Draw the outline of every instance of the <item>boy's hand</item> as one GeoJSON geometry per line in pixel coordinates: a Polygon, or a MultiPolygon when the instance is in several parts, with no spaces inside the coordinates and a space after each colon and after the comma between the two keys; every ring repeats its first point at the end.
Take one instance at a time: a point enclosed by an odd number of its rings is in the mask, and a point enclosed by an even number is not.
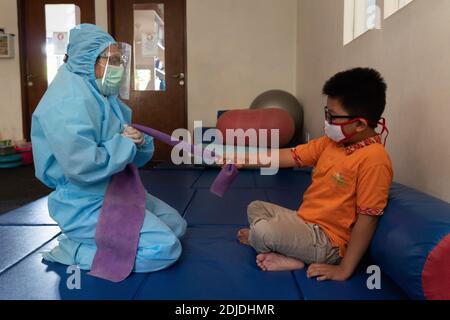
{"type": "Polygon", "coordinates": [[[141,146],[145,143],[145,139],[144,134],[139,131],[136,129],[128,125],[124,125],[125,129],[122,135],[132,140],[136,145],[141,146]]]}
{"type": "Polygon", "coordinates": [[[338,281],[344,281],[350,278],[351,274],[341,265],[316,264],[311,264],[307,271],[307,278],[317,277],[318,282],[319,281],[331,280],[338,281]]]}

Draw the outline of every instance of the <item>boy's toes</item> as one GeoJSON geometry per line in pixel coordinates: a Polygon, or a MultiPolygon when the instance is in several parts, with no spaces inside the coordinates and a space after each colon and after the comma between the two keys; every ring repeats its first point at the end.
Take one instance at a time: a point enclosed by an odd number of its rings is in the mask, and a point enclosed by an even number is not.
{"type": "Polygon", "coordinates": [[[268,254],[258,254],[256,258],[258,262],[262,262],[266,259],[267,255],[268,254]]]}
{"type": "Polygon", "coordinates": [[[258,261],[256,263],[259,268],[264,271],[267,271],[267,268],[266,267],[262,262],[258,261]]]}

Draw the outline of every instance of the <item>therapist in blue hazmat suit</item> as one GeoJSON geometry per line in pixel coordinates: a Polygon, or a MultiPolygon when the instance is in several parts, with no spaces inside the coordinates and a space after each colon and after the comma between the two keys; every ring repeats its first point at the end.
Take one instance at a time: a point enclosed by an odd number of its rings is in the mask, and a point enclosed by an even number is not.
{"type": "MultiPolygon", "coordinates": [[[[45,260],[68,265],[77,265],[84,270],[90,270],[96,251],[95,233],[96,226],[110,179],[113,175],[122,171],[129,163],[141,167],[151,160],[154,150],[153,139],[128,126],[131,122],[131,110],[118,97],[119,93],[129,94],[129,65],[131,48],[125,44],[118,43],[107,33],[93,25],[83,24],[71,30],[65,63],[59,70],[33,115],[31,132],[37,178],[50,188],[55,189],[50,195],[48,201],[49,213],[61,228],[62,234],[58,239],[58,245],[50,251],[43,254],[45,260]]],[[[176,210],[148,193],[144,222],[140,235],[133,272],[150,272],[164,269],[177,261],[181,254],[182,249],[179,239],[185,233],[186,223],[176,210]]]]}

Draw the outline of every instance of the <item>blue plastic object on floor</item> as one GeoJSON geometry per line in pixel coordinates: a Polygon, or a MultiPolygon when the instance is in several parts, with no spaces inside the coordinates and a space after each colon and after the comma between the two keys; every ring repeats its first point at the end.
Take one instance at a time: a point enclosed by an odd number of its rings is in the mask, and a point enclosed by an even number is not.
{"type": "Polygon", "coordinates": [[[13,154],[9,155],[4,155],[0,156],[0,163],[12,163],[22,161],[22,156],[19,154],[13,154]]]}
{"type": "Polygon", "coordinates": [[[18,161],[10,162],[0,162],[0,168],[3,169],[16,168],[22,166],[23,164],[22,160],[18,161]]]}

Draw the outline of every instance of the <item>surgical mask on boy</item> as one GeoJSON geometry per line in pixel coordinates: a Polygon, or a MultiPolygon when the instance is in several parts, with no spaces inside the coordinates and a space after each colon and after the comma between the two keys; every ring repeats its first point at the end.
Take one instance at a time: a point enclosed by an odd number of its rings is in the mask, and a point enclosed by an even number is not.
{"type": "Polygon", "coordinates": [[[345,126],[354,123],[360,120],[361,119],[356,119],[340,124],[330,124],[326,119],[325,122],[325,134],[332,140],[338,143],[341,143],[357,134],[357,132],[353,132],[355,133],[349,135],[344,132],[343,127],[345,126]]]}
{"type": "Polygon", "coordinates": [[[106,96],[116,95],[119,93],[124,77],[124,69],[123,65],[118,66],[108,65],[105,70],[104,75],[102,79],[97,79],[96,82],[99,89],[102,94],[106,96]]]}
{"type": "MultiPolygon", "coordinates": [[[[344,123],[338,124],[331,124],[325,119],[325,133],[329,138],[338,143],[342,143],[346,140],[351,138],[357,134],[357,131],[352,134],[346,134],[342,127],[356,122],[362,119],[358,118],[344,123]]],[[[382,131],[378,134],[381,135],[386,132],[387,134],[384,141],[384,145],[386,145],[387,138],[389,134],[389,131],[387,127],[385,118],[381,118],[377,125],[382,125],[382,131]]]]}

